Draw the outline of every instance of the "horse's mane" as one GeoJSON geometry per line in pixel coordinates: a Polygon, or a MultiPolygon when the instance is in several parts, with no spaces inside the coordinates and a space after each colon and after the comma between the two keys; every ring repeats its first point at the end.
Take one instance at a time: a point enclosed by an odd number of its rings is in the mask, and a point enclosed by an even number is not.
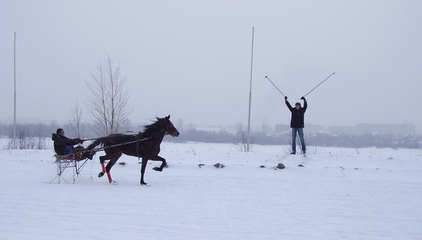
{"type": "Polygon", "coordinates": [[[153,124],[145,125],[144,126],[144,131],[141,133],[145,134],[148,134],[155,133],[161,130],[162,130],[162,123],[165,119],[156,118],[158,119],[152,123],[153,124]]]}

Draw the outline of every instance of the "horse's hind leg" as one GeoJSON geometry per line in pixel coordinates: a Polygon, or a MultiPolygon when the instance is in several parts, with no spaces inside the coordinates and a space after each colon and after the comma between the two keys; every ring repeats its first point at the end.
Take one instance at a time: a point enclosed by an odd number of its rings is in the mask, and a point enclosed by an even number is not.
{"type": "Polygon", "coordinates": [[[99,178],[103,176],[106,172],[109,183],[112,183],[112,179],[109,170],[112,167],[108,167],[112,161],[111,161],[107,164],[107,168],[105,165],[105,161],[107,160],[111,160],[111,158],[107,155],[99,157],[102,169],[102,170],[98,175],[99,178]],[[107,170],[108,168],[108,172],[107,170]]]}
{"type": "Polygon", "coordinates": [[[105,161],[110,159],[110,157],[106,155],[105,156],[101,156],[99,157],[102,169],[102,170],[98,175],[99,178],[103,176],[104,175],[106,171],[105,166],[105,161]]]}
{"type": "MultiPolygon", "coordinates": [[[[122,154],[122,152],[117,152],[111,155],[109,163],[106,165],[105,170],[106,174],[107,172],[107,176],[110,184],[111,183],[113,182],[113,181],[110,173],[111,169],[120,157],[122,154]]],[[[104,169],[104,167],[102,164],[102,168],[104,169]]]]}

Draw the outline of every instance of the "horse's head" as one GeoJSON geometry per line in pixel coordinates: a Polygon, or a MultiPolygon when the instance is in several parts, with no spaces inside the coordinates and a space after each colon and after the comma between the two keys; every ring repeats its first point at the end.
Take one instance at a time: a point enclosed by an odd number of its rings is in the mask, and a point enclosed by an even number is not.
{"type": "Polygon", "coordinates": [[[178,131],[174,126],[172,122],[170,120],[170,115],[164,118],[157,118],[157,121],[161,123],[165,132],[165,134],[169,134],[174,137],[178,137],[180,133],[178,131]]]}
{"type": "Polygon", "coordinates": [[[170,120],[170,114],[169,116],[162,118],[158,118],[157,116],[157,121],[149,125],[145,125],[143,134],[152,134],[161,133],[168,134],[174,137],[176,137],[180,134],[173,124],[170,120]]]}

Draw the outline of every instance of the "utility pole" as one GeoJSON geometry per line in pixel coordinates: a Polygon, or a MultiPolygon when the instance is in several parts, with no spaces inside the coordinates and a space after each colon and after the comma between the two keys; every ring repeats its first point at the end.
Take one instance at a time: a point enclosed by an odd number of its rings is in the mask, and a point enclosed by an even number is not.
{"type": "Polygon", "coordinates": [[[252,27],[252,41],[251,56],[251,60],[250,79],[250,83],[249,100],[249,104],[248,121],[247,134],[246,139],[247,137],[247,147],[246,151],[249,152],[250,150],[250,127],[251,109],[252,90],[252,80],[253,66],[254,40],[254,27],[252,27]]]}
{"type": "Polygon", "coordinates": [[[16,32],[14,32],[14,116],[13,133],[13,149],[15,149],[17,148],[16,143],[16,32]]]}

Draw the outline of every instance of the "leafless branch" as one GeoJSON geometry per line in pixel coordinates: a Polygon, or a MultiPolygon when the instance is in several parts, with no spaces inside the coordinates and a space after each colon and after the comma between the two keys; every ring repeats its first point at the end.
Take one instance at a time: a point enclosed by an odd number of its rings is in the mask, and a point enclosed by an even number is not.
{"type": "Polygon", "coordinates": [[[92,81],[86,83],[90,92],[89,100],[87,106],[93,118],[96,127],[96,134],[103,136],[116,133],[129,126],[130,122],[128,118],[130,111],[128,104],[129,100],[129,96],[128,92],[125,88],[126,78],[121,77],[120,66],[115,67],[108,54],[105,59],[98,61],[95,72],[91,72],[91,77],[92,81]]]}

